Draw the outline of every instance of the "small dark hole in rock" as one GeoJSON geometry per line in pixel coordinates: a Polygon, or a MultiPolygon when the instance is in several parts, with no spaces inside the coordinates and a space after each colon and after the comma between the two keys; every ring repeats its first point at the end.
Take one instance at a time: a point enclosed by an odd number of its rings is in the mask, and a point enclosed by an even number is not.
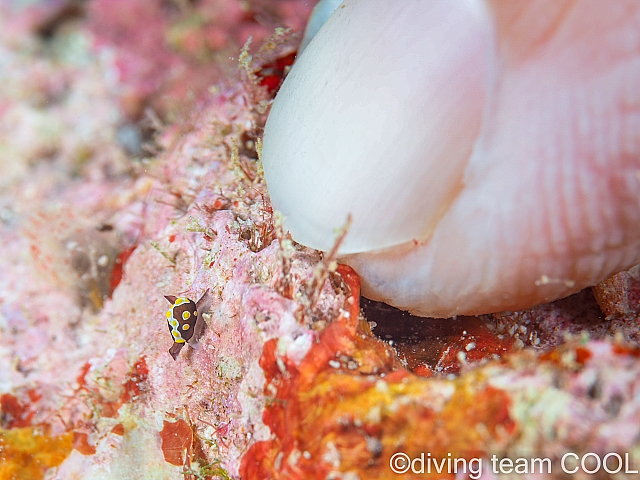
{"type": "Polygon", "coordinates": [[[80,1],[68,1],[50,13],[36,28],[36,33],[44,40],[51,40],[62,26],[63,25],[68,22],[84,17],[85,13],[84,7],[80,1]]]}

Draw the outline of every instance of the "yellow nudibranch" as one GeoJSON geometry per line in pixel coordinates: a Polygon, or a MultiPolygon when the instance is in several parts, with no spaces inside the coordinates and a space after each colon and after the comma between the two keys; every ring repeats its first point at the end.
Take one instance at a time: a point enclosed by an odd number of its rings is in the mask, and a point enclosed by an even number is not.
{"type": "Polygon", "coordinates": [[[194,348],[204,325],[203,315],[210,306],[209,301],[208,288],[197,302],[195,302],[186,297],[178,297],[170,295],[165,297],[172,305],[166,314],[169,330],[174,342],[169,351],[172,357],[176,360],[184,344],[188,343],[194,348]]]}

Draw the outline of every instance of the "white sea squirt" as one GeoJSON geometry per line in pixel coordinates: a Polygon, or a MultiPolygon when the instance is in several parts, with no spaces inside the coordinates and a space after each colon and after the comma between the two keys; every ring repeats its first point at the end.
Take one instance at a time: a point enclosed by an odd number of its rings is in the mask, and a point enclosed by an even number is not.
{"type": "Polygon", "coordinates": [[[350,213],[354,221],[340,251],[341,260],[353,266],[362,278],[364,295],[425,316],[446,316],[520,309],[565,296],[640,262],[640,82],[640,5],[632,0],[601,2],[597,0],[482,1],[412,0],[347,0],[339,5],[296,61],[275,100],[265,128],[263,158],[266,179],[274,208],[281,211],[295,241],[324,251],[330,250],[338,229],[350,213]]]}

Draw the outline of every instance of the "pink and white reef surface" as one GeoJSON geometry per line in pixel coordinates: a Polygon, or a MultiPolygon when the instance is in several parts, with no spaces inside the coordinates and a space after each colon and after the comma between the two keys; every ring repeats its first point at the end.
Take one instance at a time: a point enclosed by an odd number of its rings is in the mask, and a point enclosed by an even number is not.
{"type": "MultiPolygon", "coordinates": [[[[388,462],[400,450],[413,457],[424,451],[470,457],[550,457],[555,463],[566,452],[629,453],[640,468],[640,357],[637,321],[640,303],[638,269],[615,276],[595,289],[603,314],[590,289],[561,301],[520,312],[435,321],[398,316],[379,305],[360,310],[357,276],[322,253],[293,243],[271,206],[260,163],[261,136],[271,100],[312,6],[303,1],[146,1],[118,0],[10,2],[0,5],[0,478],[84,479],[283,478],[396,479],[388,462]],[[166,325],[167,294],[198,299],[208,288],[211,304],[197,349],[185,345],[175,362],[167,352],[173,342],[166,325]],[[30,438],[68,438],[59,462],[33,458],[15,438],[18,431],[30,438]]],[[[486,469],[481,478],[497,478],[486,469]]],[[[524,473],[517,478],[543,478],[524,473]]]]}

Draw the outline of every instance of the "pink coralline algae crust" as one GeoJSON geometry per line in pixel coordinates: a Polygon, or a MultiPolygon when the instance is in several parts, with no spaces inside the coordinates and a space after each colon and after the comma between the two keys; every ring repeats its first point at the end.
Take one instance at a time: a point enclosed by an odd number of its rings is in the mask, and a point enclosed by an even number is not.
{"type": "Polygon", "coordinates": [[[259,46],[271,35],[276,27],[287,27],[301,32],[310,8],[302,2],[257,0],[247,1],[206,0],[197,2],[164,2],[160,0],[135,1],[125,0],[93,0],[87,8],[90,30],[94,34],[98,45],[112,49],[119,82],[122,86],[121,100],[124,111],[132,118],[139,118],[150,104],[160,116],[182,110],[190,106],[185,97],[199,98],[212,85],[226,78],[235,68],[235,58],[245,42],[251,37],[259,46]]]}
{"type": "Polygon", "coordinates": [[[47,479],[318,478],[397,478],[388,465],[394,452],[489,456],[546,456],[556,461],[565,452],[629,452],[640,460],[638,384],[640,360],[637,348],[638,274],[632,269],[574,297],[526,311],[442,322],[432,331],[423,323],[408,336],[394,329],[388,311],[374,319],[361,316],[356,274],[289,240],[271,207],[259,164],[260,137],[269,103],[292,52],[291,38],[281,31],[267,42],[276,25],[300,26],[310,7],[301,1],[124,2],[120,0],[93,0],[82,12],[52,23],[66,2],[43,2],[15,11],[0,5],[0,78],[0,154],[11,161],[0,161],[0,333],[0,434],[26,427],[65,439],[74,449],[62,463],[46,472],[47,479]],[[175,361],[170,357],[164,294],[197,299],[209,288],[212,303],[198,347],[185,346],[175,361]],[[158,110],[148,120],[150,155],[132,157],[118,137],[123,125],[134,123],[148,105],[158,110]],[[250,32],[254,37],[252,56],[240,50],[250,32]],[[228,55],[240,60],[242,68],[229,70],[228,55]],[[44,40],[41,25],[54,25],[44,40]]]}

